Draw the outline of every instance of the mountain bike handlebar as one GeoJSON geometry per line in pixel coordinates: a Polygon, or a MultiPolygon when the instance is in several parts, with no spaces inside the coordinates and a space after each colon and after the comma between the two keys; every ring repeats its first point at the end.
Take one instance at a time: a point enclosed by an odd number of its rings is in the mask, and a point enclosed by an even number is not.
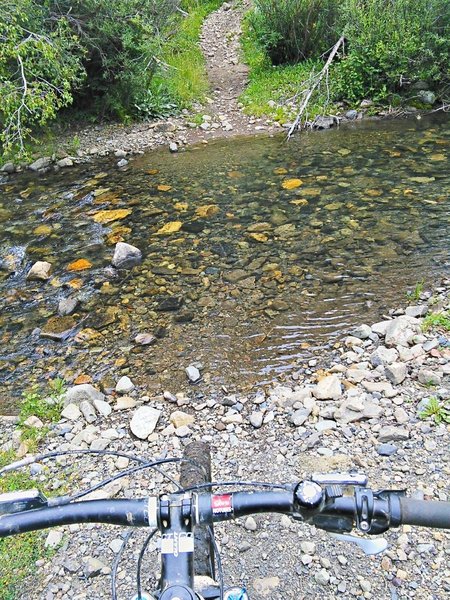
{"type": "Polygon", "coordinates": [[[427,527],[450,529],[450,502],[426,501],[416,500],[404,497],[403,492],[391,491],[374,492],[367,487],[354,487],[352,495],[345,495],[345,490],[335,485],[322,487],[312,481],[307,480],[281,491],[247,491],[218,494],[194,492],[188,492],[134,500],[118,499],[81,501],[58,505],[58,499],[47,500],[42,496],[32,504],[23,493],[19,502],[13,494],[0,495],[0,537],[8,536],[51,527],[77,523],[105,523],[126,526],[146,527],[164,529],[170,521],[171,509],[176,507],[181,517],[190,520],[193,526],[219,522],[257,513],[270,512],[281,513],[328,531],[337,532],[349,532],[355,527],[367,534],[377,534],[402,524],[408,524],[427,527]]]}

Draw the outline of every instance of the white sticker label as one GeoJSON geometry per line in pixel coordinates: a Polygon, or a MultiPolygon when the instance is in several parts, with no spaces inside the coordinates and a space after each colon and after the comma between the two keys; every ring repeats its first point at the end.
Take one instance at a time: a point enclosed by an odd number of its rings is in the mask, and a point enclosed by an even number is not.
{"type": "Polygon", "coordinates": [[[161,541],[161,554],[172,554],[177,557],[181,553],[194,552],[194,538],[192,533],[185,532],[179,533],[175,532],[173,533],[163,534],[161,541]]]}

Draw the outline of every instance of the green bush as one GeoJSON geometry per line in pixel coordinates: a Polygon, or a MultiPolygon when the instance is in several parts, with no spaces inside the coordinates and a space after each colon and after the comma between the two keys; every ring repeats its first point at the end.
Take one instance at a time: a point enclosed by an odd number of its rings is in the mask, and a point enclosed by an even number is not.
{"type": "Polygon", "coordinates": [[[341,6],[338,27],[346,36],[346,56],[335,66],[333,74],[336,97],[351,101],[357,101],[367,97],[382,101],[391,100],[393,96],[406,92],[410,95],[410,86],[419,81],[425,81],[433,88],[445,88],[450,82],[449,66],[450,62],[450,3],[446,0],[345,0],[341,6]]]}
{"type": "Polygon", "coordinates": [[[336,42],[335,25],[339,4],[338,0],[255,0],[255,10],[251,13],[250,22],[261,45],[270,58],[274,65],[297,62],[312,57],[318,57],[329,49],[336,42]]]}
{"type": "Polygon", "coordinates": [[[36,126],[45,125],[60,109],[73,103],[79,108],[93,112],[100,116],[108,115],[125,119],[138,111],[136,107],[146,102],[148,90],[165,41],[173,34],[181,0],[123,0],[117,3],[106,0],[1,0],[0,5],[0,140],[4,152],[17,147],[24,154],[24,141],[36,126]]]}
{"type": "Polygon", "coordinates": [[[43,125],[53,118],[58,110],[72,102],[72,90],[81,84],[85,75],[82,63],[83,50],[65,18],[51,20],[46,3],[29,0],[3,0],[0,6],[0,140],[6,150],[18,145],[22,153],[24,149],[23,142],[35,125],[43,125]]]}
{"type": "Polygon", "coordinates": [[[66,19],[85,50],[83,64],[87,74],[85,84],[76,92],[75,101],[79,108],[89,110],[93,108],[95,113],[125,119],[136,112],[135,105],[141,103],[145,98],[160,56],[163,42],[171,33],[180,0],[123,0],[119,3],[108,0],[48,0],[52,6],[52,13],[56,19],[66,19]]]}

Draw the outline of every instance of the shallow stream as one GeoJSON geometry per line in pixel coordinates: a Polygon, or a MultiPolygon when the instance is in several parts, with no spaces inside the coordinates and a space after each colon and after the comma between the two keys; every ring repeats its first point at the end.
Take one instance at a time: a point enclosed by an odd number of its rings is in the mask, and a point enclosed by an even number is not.
{"type": "Polygon", "coordinates": [[[123,171],[110,160],[39,176],[29,172],[0,183],[0,410],[9,411],[24,389],[60,375],[69,382],[91,380],[108,387],[125,373],[151,393],[189,389],[184,368],[197,360],[203,364],[203,380],[196,389],[211,393],[224,385],[230,392],[264,385],[304,365],[312,354],[319,354],[356,323],[375,321],[419,282],[432,283],[448,268],[450,118],[442,117],[356,124],[324,133],[305,133],[286,144],[282,136],[216,141],[171,156],[165,149],[133,159],[123,171]],[[109,267],[116,242],[123,240],[142,249],[142,265],[114,276],[109,267]],[[52,278],[46,282],[26,281],[26,273],[37,259],[53,263],[52,278]],[[59,300],[70,297],[78,299],[77,310],[63,321],[56,319],[59,300]],[[156,342],[144,347],[133,340],[140,333],[154,334],[156,342]],[[46,337],[65,330],[64,342],[46,337]]]}

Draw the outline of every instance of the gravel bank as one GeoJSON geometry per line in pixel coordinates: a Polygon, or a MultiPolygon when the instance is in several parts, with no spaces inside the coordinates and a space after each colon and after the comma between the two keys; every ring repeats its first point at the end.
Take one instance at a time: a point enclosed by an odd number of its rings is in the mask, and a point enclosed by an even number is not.
{"type": "MultiPolygon", "coordinates": [[[[87,386],[75,386],[66,397],[65,416],[48,437],[47,450],[86,448],[134,452],[142,456],[180,456],[184,445],[194,438],[209,441],[213,449],[213,469],[217,480],[241,478],[292,482],[314,471],[358,469],[368,474],[373,488],[406,488],[417,498],[449,500],[449,425],[418,418],[418,411],[433,397],[449,404],[450,345],[448,332],[433,330],[422,332],[424,315],[449,308],[450,280],[405,309],[396,310],[376,324],[359,326],[337,345],[334,352],[322,358],[320,371],[314,360],[295,373],[286,384],[248,396],[224,396],[214,401],[202,395],[200,383],[189,397],[172,390],[153,398],[134,386],[132,379],[122,378],[113,395],[106,397],[87,386]]],[[[450,533],[405,527],[388,533],[389,549],[378,557],[367,557],[355,546],[334,541],[324,533],[299,525],[284,517],[263,515],[217,528],[227,582],[247,585],[252,599],[275,598],[297,599],[305,597],[443,600],[450,595],[450,533]]],[[[125,531],[105,526],[70,526],[51,531],[46,543],[57,546],[54,558],[36,562],[36,578],[20,597],[47,600],[109,598],[109,572],[125,531]]],[[[124,458],[61,458],[56,466],[33,467],[34,477],[55,489],[67,485],[72,489],[84,488],[129,465],[124,458]]],[[[157,473],[118,480],[102,492],[105,496],[139,496],[163,490],[162,477],[157,473]]],[[[131,597],[134,593],[136,558],[146,533],[135,533],[119,569],[119,598],[131,597]]],[[[1,419],[0,443],[4,449],[20,446],[12,419],[1,419]]],[[[149,580],[158,567],[149,557],[145,572],[149,580]]]]}

